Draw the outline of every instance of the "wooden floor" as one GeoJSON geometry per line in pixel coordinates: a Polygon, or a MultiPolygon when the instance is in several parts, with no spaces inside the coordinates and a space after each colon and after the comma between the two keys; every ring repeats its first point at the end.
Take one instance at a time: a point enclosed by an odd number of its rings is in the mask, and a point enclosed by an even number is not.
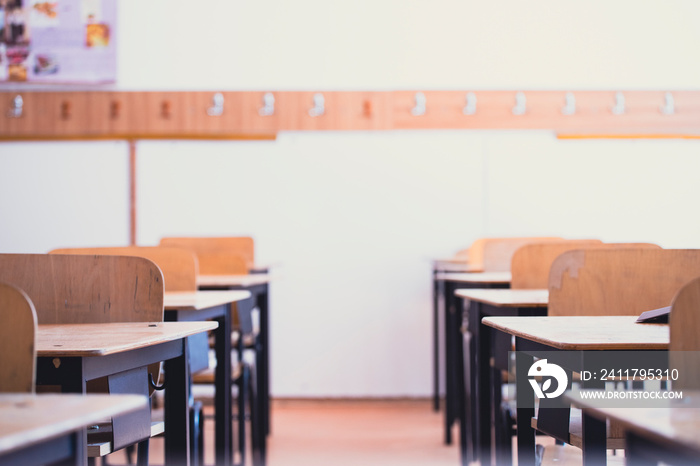
{"type": "MultiPolygon", "coordinates": [[[[429,401],[361,401],[275,400],[272,405],[272,433],[268,441],[268,466],[355,466],[359,465],[370,466],[459,466],[459,451],[457,445],[445,446],[442,442],[442,414],[433,412],[429,401]]],[[[213,420],[207,420],[205,427],[205,463],[213,465],[213,420]]],[[[151,441],[151,464],[163,465],[163,441],[159,437],[151,441]]],[[[119,452],[109,457],[109,464],[126,464],[124,454],[119,452]]],[[[205,414],[212,414],[211,407],[205,407],[205,414]]]]}
{"type": "MultiPolygon", "coordinates": [[[[460,465],[458,445],[447,446],[442,443],[443,435],[443,414],[433,412],[429,400],[364,401],[330,400],[275,400],[272,404],[272,434],[269,438],[267,466],[394,466],[456,466],[460,465]]],[[[555,464],[559,466],[580,466],[582,462],[581,451],[571,446],[561,447],[554,446],[552,438],[538,437],[537,443],[546,446],[544,464],[555,464]]],[[[205,407],[207,418],[205,425],[205,464],[214,465],[213,448],[214,424],[212,418],[214,409],[205,407]]],[[[151,441],[150,465],[163,465],[163,438],[156,438],[151,441]]],[[[111,466],[127,464],[123,451],[110,456],[108,461],[111,466]]],[[[608,465],[624,465],[624,456],[618,452],[618,456],[608,456],[608,465]]],[[[453,439],[457,439],[458,432],[456,426],[453,430],[453,439]]],[[[253,465],[248,454],[247,465],[253,465]]]]}
{"type": "Polygon", "coordinates": [[[442,414],[433,412],[429,401],[279,401],[274,404],[273,434],[270,439],[268,466],[324,465],[344,466],[349,465],[455,466],[459,465],[459,453],[457,445],[445,446],[442,442],[442,414]]]}

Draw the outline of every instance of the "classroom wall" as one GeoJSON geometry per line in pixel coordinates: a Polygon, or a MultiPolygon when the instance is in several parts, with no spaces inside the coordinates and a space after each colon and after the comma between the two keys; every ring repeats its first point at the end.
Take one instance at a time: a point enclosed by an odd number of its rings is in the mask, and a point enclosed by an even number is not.
{"type": "MultiPolygon", "coordinates": [[[[427,396],[431,391],[430,258],[449,255],[483,235],[559,235],[569,237],[596,237],[608,241],[651,241],[667,247],[700,247],[700,225],[685,213],[700,193],[694,174],[700,170],[700,142],[687,140],[559,140],[545,131],[395,131],[387,132],[282,132],[276,141],[142,141],[137,144],[138,244],[155,244],[162,235],[253,235],[260,261],[279,264],[272,288],[272,391],[275,396],[427,396]]],[[[496,88],[695,89],[700,81],[697,62],[688,58],[700,42],[695,2],[681,0],[642,5],[628,1],[574,3],[549,0],[530,2],[385,1],[323,2],[319,0],[250,2],[208,1],[201,2],[120,0],[119,89],[492,89],[496,88]]],[[[55,247],[126,244],[128,240],[128,147],[124,142],[0,143],[0,252],[45,252],[55,247]]]]}

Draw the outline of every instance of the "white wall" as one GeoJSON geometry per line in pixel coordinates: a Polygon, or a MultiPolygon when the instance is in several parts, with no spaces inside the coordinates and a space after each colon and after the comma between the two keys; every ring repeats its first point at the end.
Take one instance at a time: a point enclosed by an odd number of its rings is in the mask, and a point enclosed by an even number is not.
{"type": "MultiPolygon", "coordinates": [[[[139,142],[138,147],[138,242],[154,245],[163,234],[254,235],[260,261],[279,263],[280,279],[272,287],[272,391],[275,396],[424,396],[430,392],[430,257],[448,255],[484,235],[533,235],[592,236],[608,241],[654,241],[666,247],[700,247],[699,224],[687,213],[700,191],[695,179],[700,167],[700,141],[559,141],[546,131],[281,133],[275,142],[139,142]]],[[[695,1],[640,2],[595,0],[584,3],[553,0],[483,2],[382,0],[353,2],[208,0],[200,2],[120,0],[119,89],[434,89],[505,88],[674,89],[699,87],[700,71],[692,56],[700,43],[699,6],[695,1]]],[[[0,252],[43,252],[62,246],[127,244],[128,238],[127,144],[111,142],[77,143],[0,143],[0,252]]]]}
{"type": "Polygon", "coordinates": [[[179,0],[118,0],[122,21],[119,63],[119,85],[124,88],[251,89],[472,89],[522,88],[566,89],[697,88],[700,78],[700,65],[694,57],[700,38],[700,4],[695,0],[638,1],[634,0],[590,0],[583,2],[555,0],[431,0],[364,0],[342,1],[306,0],[201,0],[195,3],[179,0]]]}
{"type": "Polygon", "coordinates": [[[140,143],[139,148],[139,238],[142,243],[156,243],[162,235],[253,234],[260,262],[278,262],[280,278],[271,286],[273,393],[284,395],[426,395],[429,363],[430,291],[429,258],[449,254],[481,227],[481,179],[478,175],[468,183],[468,173],[481,173],[480,137],[466,132],[433,133],[363,133],[282,134],[277,142],[223,143],[140,143]]]}
{"type": "Polygon", "coordinates": [[[44,253],[54,248],[94,244],[117,245],[128,243],[129,235],[128,219],[127,144],[120,142],[72,142],[58,143],[32,142],[28,143],[0,143],[0,252],[33,253],[44,253]]]}

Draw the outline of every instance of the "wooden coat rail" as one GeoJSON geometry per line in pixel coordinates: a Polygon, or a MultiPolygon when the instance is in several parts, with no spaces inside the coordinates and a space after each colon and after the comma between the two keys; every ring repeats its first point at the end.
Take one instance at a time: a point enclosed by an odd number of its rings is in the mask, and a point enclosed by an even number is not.
{"type": "Polygon", "coordinates": [[[552,130],[567,137],[631,135],[663,137],[697,137],[700,133],[700,91],[472,91],[388,91],[384,92],[344,91],[313,92],[299,91],[267,92],[260,91],[232,92],[184,91],[178,92],[46,91],[2,91],[0,95],[0,140],[77,139],[273,139],[278,131],[298,130],[508,129],[543,129],[552,130]]]}

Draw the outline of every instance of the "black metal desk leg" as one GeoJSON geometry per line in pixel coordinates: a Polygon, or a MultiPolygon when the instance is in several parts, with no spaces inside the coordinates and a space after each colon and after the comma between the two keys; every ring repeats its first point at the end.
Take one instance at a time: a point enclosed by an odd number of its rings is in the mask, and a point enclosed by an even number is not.
{"type": "MultiPolygon", "coordinates": [[[[657,466],[656,456],[652,450],[651,452],[649,442],[633,433],[628,431],[625,436],[626,440],[626,447],[625,454],[626,464],[630,466],[657,466]]],[[[684,466],[687,463],[680,463],[684,466]]],[[[678,463],[670,463],[674,465],[678,463]]]]}
{"type": "MultiPolygon", "coordinates": [[[[606,465],[606,460],[607,442],[606,421],[589,416],[584,409],[582,417],[582,444],[583,466],[591,466],[606,465]]],[[[605,389],[605,383],[601,381],[590,380],[582,382],[582,388],[589,389],[605,389]]],[[[567,370],[570,380],[572,380],[571,373],[567,370]]],[[[584,362],[587,354],[583,353],[584,362]]]]}
{"type": "Polygon", "coordinates": [[[582,420],[582,442],[583,466],[598,466],[606,464],[606,422],[592,417],[584,410],[582,420]]]}
{"type": "Polygon", "coordinates": [[[454,301],[454,288],[451,282],[445,282],[444,284],[445,342],[445,399],[444,422],[444,442],[449,446],[452,442],[452,432],[451,432],[455,411],[455,379],[454,375],[455,359],[455,335],[459,331],[455,329],[456,323],[456,312],[454,301]]]}
{"type": "Polygon", "coordinates": [[[476,450],[481,464],[486,465],[491,465],[491,405],[492,401],[491,396],[492,368],[490,363],[492,346],[491,341],[492,337],[490,329],[480,323],[483,315],[480,304],[469,311],[476,314],[475,331],[478,331],[476,341],[476,349],[477,353],[475,358],[478,369],[477,376],[477,392],[475,398],[475,405],[479,407],[477,419],[478,424],[477,443],[476,450]]]}
{"type": "MultiPolygon", "coordinates": [[[[87,451],[85,438],[86,438],[87,429],[82,429],[68,436],[70,440],[70,448],[71,452],[69,457],[54,464],[57,466],[87,466],[87,451]]],[[[46,448],[46,446],[61,440],[57,438],[54,442],[38,445],[37,456],[40,456],[40,452],[42,448],[46,448]]],[[[60,444],[59,447],[55,450],[60,450],[60,444]]],[[[0,464],[4,464],[1,459],[0,464]]],[[[42,459],[46,460],[46,456],[42,459]]],[[[36,461],[40,461],[38,457],[36,461]]]]}
{"type": "Polygon", "coordinates": [[[269,335],[269,297],[268,286],[264,285],[264,290],[257,295],[256,303],[260,313],[260,319],[261,367],[257,370],[259,401],[259,411],[261,415],[262,427],[262,431],[267,435],[271,433],[269,400],[269,378],[270,374],[269,369],[269,356],[270,352],[269,347],[270,342],[269,335]]]}
{"type": "Polygon", "coordinates": [[[471,407],[467,401],[467,382],[465,376],[468,371],[468,367],[465,367],[465,361],[468,361],[464,354],[465,350],[469,348],[469,341],[466,337],[466,326],[463,325],[464,319],[464,300],[460,298],[457,299],[459,314],[459,320],[462,325],[458,325],[458,335],[456,339],[455,366],[456,390],[455,394],[458,424],[459,428],[459,438],[461,462],[463,466],[467,466],[472,457],[471,447],[474,446],[468,440],[471,430],[468,424],[468,418],[470,417],[471,407]]]}
{"type": "Polygon", "coordinates": [[[166,382],[165,397],[165,462],[168,466],[175,465],[189,465],[190,458],[189,445],[190,447],[189,412],[189,368],[187,338],[182,340],[182,355],[165,361],[166,382]]]}
{"type": "Polygon", "coordinates": [[[219,325],[214,331],[215,343],[215,351],[217,363],[215,373],[215,436],[216,464],[227,465],[232,464],[232,409],[231,384],[232,379],[231,368],[231,336],[232,304],[230,304],[225,316],[216,319],[219,325]]]}
{"type": "Polygon", "coordinates": [[[439,336],[439,307],[440,283],[436,278],[437,271],[433,270],[433,411],[437,412],[439,411],[440,391],[440,385],[439,336]]]}
{"type": "Polygon", "coordinates": [[[527,354],[520,352],[518,346],[518,340],[516,337],[516,384],[517,420],[517,444],[518,466],[536,466],[535,438],[535,432],[531,425],[531,420],[535,414],[534,405],[534,395],[531,387],[528,382],[528,371],[534,362],[534,358],[527,354]]]}

